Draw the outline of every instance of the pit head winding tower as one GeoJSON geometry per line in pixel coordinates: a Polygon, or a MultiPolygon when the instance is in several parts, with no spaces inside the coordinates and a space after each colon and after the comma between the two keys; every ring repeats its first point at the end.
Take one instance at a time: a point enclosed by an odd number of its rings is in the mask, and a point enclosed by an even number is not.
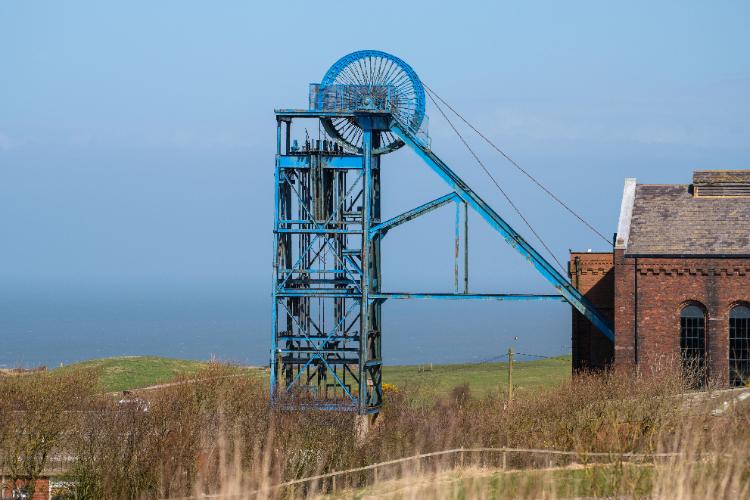
{"type": "Polygon", "coordinates": [[[272,336],[270,389],[273,402],[290,401],[315,408],[357,412],[362,415],[377,413],[382,405],[382,303],[388,299],[547,300],[567,300],[612,341],[613,335],[610,324],[560,273],[431,150],[425,111],[425,89],[413,69],[404,61],[383,51],[367,50],[345,55],[328,70],[320,83],[310,84],[308,109],[276,109],[277,137],[275,177],[272,336]],[[382,291],[381,242],[388,231],[426,213],[452,203],[456,206],[456,242],[455,293],[398,293],[382,291]],[[463,207],[465,239],[468,227],[467,211],[472,208],[518,252],[559,292],[550,294],[470,294],[468,288],[468,243],[464,239],[464,287],[459,290],[459,212],[463,207]],[[451,188],[451,192],[387,220],[381,220],[381,160],[383,156],[406,145],[451,188]],[[292,140],[292,123],[312,122],[313,135],[304,127],[305,135],[292,140]]]}

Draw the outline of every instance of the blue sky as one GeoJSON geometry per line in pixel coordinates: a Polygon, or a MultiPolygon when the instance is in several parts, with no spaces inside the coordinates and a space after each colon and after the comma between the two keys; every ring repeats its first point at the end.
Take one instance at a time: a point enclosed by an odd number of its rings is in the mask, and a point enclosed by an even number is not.
{"type": "MultiPolygon", "coordinates": [[[[687,183],[694,168],[748,168],[750,164],[750,36],[747,29],[750,8],[746,2],[565,2],[459,2],[450,6],[420,2],[361,7],[351,2],[55,2],[8,1],[0,3],[0,300],[14,327],[2,327],[11,334],[32,331],[22,321],[47,317],[50,332],[60,320],[99,318],[105,323],[138,319],[148,310],[176,321],[196,316],[202,302],[224,305],[204,308],[206,321],[233,315],[245,318],[248,359],[264,359],[269,333],[274,107],[304,107],[309,82],[317,81],[340,55],[366,47],[392,52],[410,63],[421,78],[509,153],[608,236],[615,229],[623,178],[636,176],[641,182],[687,183]]],[[[401,304],[385,305],[386,356],[399,361],[474,359],[497,346],[500,351],[520,333],[519,348],[550,355],[569,347],[569,309],[563,305],[401,304]]],[[[384,249],[385,289],[404,291],[448,290],[452,284],[451,209],[444,209],[390,235],[384,249]]],[[[603,243],[553,203],[489,149],[474,141],[478,151],[562,262],[570,249],[606,249],[603,243]]],[[[549,286],[477,219],[472,219],[472,288],[476,291],[549,291],[549,286]]],[[[407,150],[383,158],[384,214],[392,215],[447,191],[407,150]]],[[[434,150],[524,233],[521,226],[437,113],[428,106],[434,150]]],[[[149,344],[134,344],[133,352],[148,352],[149,344]]]]}

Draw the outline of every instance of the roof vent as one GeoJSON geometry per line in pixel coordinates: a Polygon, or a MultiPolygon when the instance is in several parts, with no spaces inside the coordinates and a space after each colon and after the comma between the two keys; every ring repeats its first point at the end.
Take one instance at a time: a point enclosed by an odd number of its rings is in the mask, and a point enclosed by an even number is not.
{"type": "Polygon", "coordinates": [[[693,172],[693,180],[694,196],[699,197],[750,197],[750,170],[699,170],[693,172]]]}

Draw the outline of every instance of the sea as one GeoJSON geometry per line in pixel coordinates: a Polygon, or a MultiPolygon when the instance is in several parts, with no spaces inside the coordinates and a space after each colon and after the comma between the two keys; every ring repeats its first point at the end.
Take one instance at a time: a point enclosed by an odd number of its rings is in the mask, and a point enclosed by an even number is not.
{"type": "MultiPolygon", "coordinates": [[[[271,294],[238,291],[204,294],[187,291],[183,293],[69,293],[14,296],[5,294],[0,304],[0,368],[47,366],[51,368],[93,358],[148,355],[201,360],[213,359],[245,365],[264,366],[268,364],[271,334],[271,294]]],[[[570,307],[560,303],[507,303],[506,302],[422,301],[395,301],[383,305],[383,356],[386,364],[467,363],[500,360],[509,347],[522,354],[519,359],[570,353],[570,307]]]]}

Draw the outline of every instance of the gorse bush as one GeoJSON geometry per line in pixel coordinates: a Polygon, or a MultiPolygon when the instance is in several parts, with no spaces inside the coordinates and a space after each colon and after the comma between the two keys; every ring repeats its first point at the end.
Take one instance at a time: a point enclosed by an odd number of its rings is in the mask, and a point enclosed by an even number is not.
{"type": "MultiPolygon", "coordinates": [[[[715,417],[683,396],[686,379],[672,369],[646,376],[623,373],[582,374],[555,389],[519,392],[511,403],[497,397],[473,398],[469,386],[460,386],[433,403],[406,389],[389,388],[382,415],[366,436],[359,435],[353,414],[293,409],[302,396],[285,401],[284,409],[270,407],[267,391],[257,380],[227,365],[213,364],[192,375],[179,378],[178,383],[127,398],[98,393],[95,373],[79,371],[0,378],[0,427],[1,467],[7,480],[38,477],[62,456],[68,458],[64,471],[70,494],[76,498],[169,498],[216,493],[253,497],[249,492],[260,491],[262,496],[311,496],[333,487],[329,479],[290,489],[268,489],[280,482],[450,448],[497,447],[573,450],[576,457],[543,457],[532,454],[508,454],[506,468],[546,467],[591,462],[590,452],[607,452],[616,465],[604,471],[578,473],[575,485],[586,484],[585,494],[641,494],[648,491],[662,497],[679,486],[679,491],[706,491],[705,481],[721,478],[719,487],[728,492],[746,491],[748,468],[746,446],[750,441],[749,413],[739,408],[715,417]],[[639,469],[624,465],[620,459],[630,453],[685,452],[668,469],[683,475],[680,481],[660,468],[639,469]]],[[[500,486],[521,496],[570,495],[573,490],[557,488],[554,478],[530,476],[526,482],[508,478],[456,483],[457,488],[437,491],[431,483],[418,480],[428,471],[435,472],[459,466],[456,455],[420,464],[418,470],[393,468],[379,478],[409,478],[416,496],[495,496],[500,486]]],[[[462,455],[463,467],[500,466],[500,455],[462,455]]],[[[374,480],[370,472],[342,476],[336,488],[364,486],[374,480]]]]}

